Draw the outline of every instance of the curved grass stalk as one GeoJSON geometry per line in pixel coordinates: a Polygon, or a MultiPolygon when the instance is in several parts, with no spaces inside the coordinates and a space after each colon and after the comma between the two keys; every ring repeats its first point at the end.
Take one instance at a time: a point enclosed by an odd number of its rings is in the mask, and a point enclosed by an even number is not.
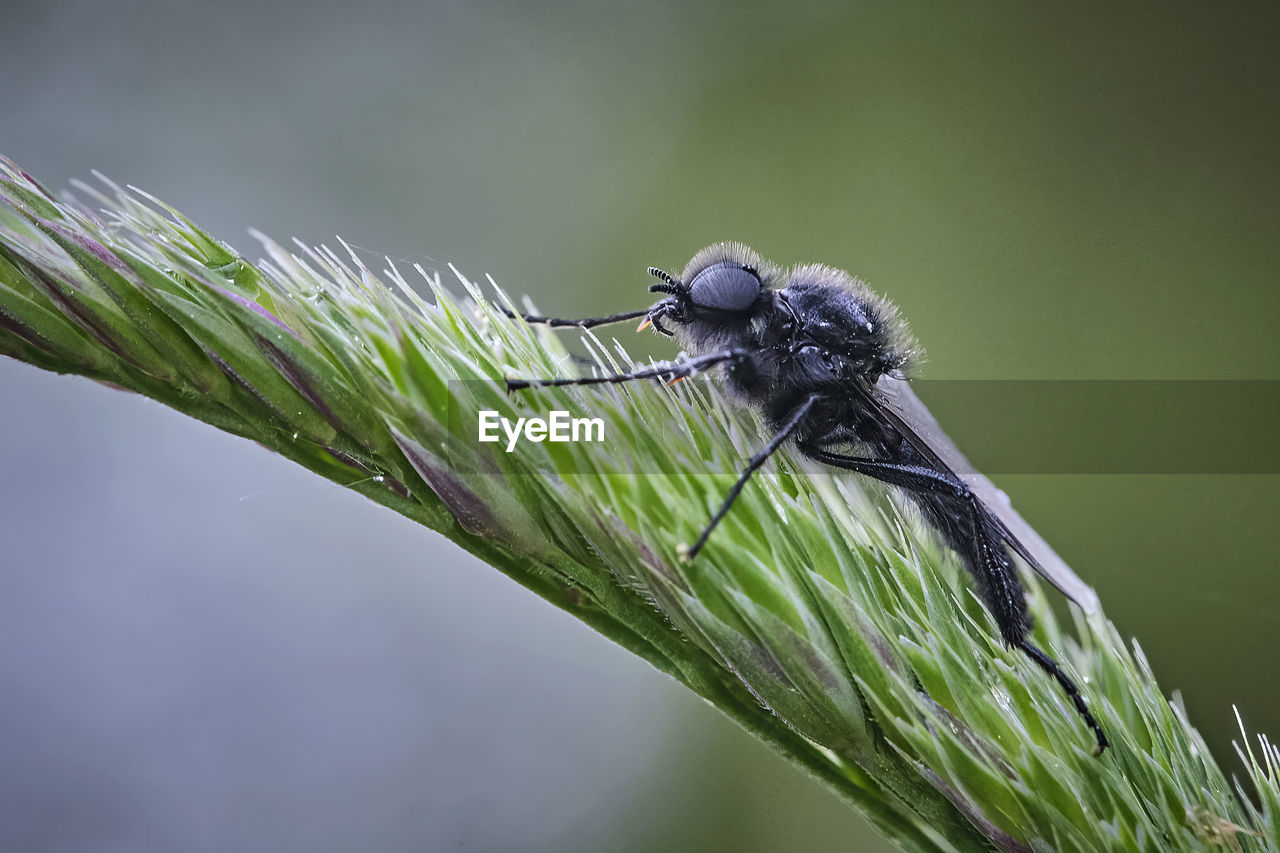
{"type": "MultiPolygon", "coordinates": [[[[469,299],[461,304],[427,271],[371,270],[352,252],[302,246],[290,251],[262,237],[266,260],[251,264],[157,199],[104,182],[102,189],[78,185],[101,213],[52,194],[7,160],[0,169],[0,352],[42,368],[112,383],[263,445],[438,532],[683,683],[850,802],[903,848],[918,850],[1280,849],[1280,753],[1264,738],[1241,752],[1249,791],[1229,783],[1176,701],[1166,701],[1137,645],[1127,648],[1105,616],[1075,617],[1076,641],[1059,625],[1034,578],[1027,581],[1037,625],[1035,641],[1069,667],[1114,744],[1100,759],[1090,755],[1092,739],[1051,681],[1017,653],[1008,651],[953,560],[881,490],[855,479],[817,470],[785,452],[756,476],[695,565],[680,561],[680,545],[692,540],[762,432],[752,417],[725,406],[714,386],[699,382],[590,391],[545,388],[515,400],[504,394],[503,377],[560,375],[573,366],[556,337],[509,318],[456,270],[469,299]],[[474,437],[481,409],[514,419],[533,410],[587,412],[605,420],[606,444],[480,444],[474,437]]],[[[629,363],[624,352],[590,340],[601,370],[629,363]]]]}

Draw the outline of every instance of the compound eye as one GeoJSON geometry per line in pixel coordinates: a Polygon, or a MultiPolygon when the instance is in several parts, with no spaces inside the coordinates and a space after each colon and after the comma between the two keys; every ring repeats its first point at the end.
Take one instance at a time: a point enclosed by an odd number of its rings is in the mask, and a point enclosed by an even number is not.
{"type": "Polygon", "coordinates": [[[695,305],[710,309],[728,311],[743,311],[749,309],[755,302],[761,290],[761,282],[755,270],[733,262],[722,262],[711,265],[697,274],[690,285],[690,297],[695,305]]]}

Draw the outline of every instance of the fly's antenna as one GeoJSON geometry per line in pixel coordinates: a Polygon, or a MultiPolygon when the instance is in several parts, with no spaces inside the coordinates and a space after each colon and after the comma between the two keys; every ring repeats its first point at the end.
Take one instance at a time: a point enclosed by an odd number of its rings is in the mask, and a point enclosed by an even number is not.
{"type": "Polygon", "coordinates": [[[655,267],[649,267],[647,271],[651,275],[661,280],[665,284],[656,284],[652,285],[647,289],[651,292],[660,292],[674,295],[678,295],[686,293],[687,289],[684,284],[665,271],[655,267]]]}

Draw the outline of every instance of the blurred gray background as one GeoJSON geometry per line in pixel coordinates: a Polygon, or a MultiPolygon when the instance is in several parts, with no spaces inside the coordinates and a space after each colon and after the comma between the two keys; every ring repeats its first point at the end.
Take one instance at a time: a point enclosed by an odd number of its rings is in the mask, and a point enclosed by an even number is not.
{"type": "MultiPolygon", "coordinates": [[[[489,274],[553,312],[594,313],[644,305],[645,265],[677,267],[712,240],[742,239],[778,261],[819,260],[853,270],[896,299],[929,352],[927,378],[1280,378],[1280,102],[1280,7],[951,5],[812,3],[749,11],[742,3],[530,4],[517,2],[214,4],[122,2],[5,3],[0,22],[0,149],[54,189],[95,169],[156,194],[241,250],[256,252],[247,227],[318,243],[338,234],[373,253],[489,274]]],[[[274,457],[147,401],[5,361],[0,369],[0,842],[4,850],[397,850],[548,851],[853,850],[880,844],[854,814],[671,682],[431,533],[274,457]]],[[[1233,702],[1250,726],[1280,735],[1276,533],[1280,479],[1268,476],[1003,476],[1024,515],[1095,585],[1122,632],[1139,638],[1166,689],[1182,688],[1195,721],[1230,770],[1233,702]]],[[[1230,416],[1207,411],[1231,442],[1230,416]]]]}

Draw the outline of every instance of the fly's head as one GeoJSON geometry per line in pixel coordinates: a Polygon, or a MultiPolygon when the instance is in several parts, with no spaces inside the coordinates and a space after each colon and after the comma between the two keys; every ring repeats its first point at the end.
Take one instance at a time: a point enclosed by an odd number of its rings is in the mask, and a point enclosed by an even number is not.
{"type": "Polygon", "coordinates": [[[659,332],[674,338],[692,355],[738,348],[797,369],[793,372],[812,382],[845,382],[856,378],[873,383],[882,375],[903,376],[920,355],[914,339],[893,304],[846,271],[814,263],[783,270],[741,243],[717,243],[697,253],[678,278],[655,267],[648,271],[660,281],[648,289],[667,296],[650,308],[641,328],[651,325],[659,332]]]}
{"type": "Polygon", "coordinates": [[[679,278],[657,268],[648,269],[660,282],[650,286],[649,291],[668,295],[651,308],[641,328],[652,324],[657,331],[676,338],[690,352],[703,352],[714,349],[749,346],[759,335],[760,328],[775,308],[775,285],[781,283],[782,272],[741,243],[719,243],[696,253],[679,278]]]}

